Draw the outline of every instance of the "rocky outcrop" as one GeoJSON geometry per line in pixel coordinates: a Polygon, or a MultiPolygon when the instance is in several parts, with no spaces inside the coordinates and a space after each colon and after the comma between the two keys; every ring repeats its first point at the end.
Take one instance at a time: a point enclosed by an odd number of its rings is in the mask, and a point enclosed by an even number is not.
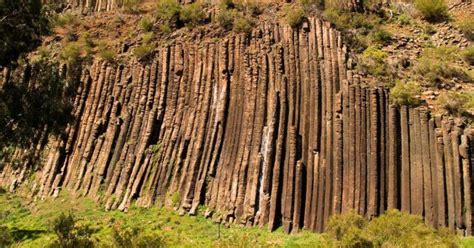
{"type": "MultiPolygon", "coordinates": [[[[285,25],[266,23],[254,29],[251,36],[233,35],[217,41],[178,42],[159,48],[149,62],[132,61],[124,65],[114,65],[98,60],[82,71],[81,84],[75,99],[74,122],[69,125],[65,134],[31,150],[44,152],[42,166],[37,168],[29,164],[6,164],[0,174],[0,185],[18,185],[33,171],[36,175],[32,189],[39,198],[55,195],[65,189],[79,196],[90,196],[102,202],[107,209],[127,210],[133,201],[142,206],[150,206],[162,202],[178,207],[181,211],[195,214],[200,205],[205,205],[216,219],[248,225],[267,226],[272,230],[281,225],[288,233],[302,228],[323,231],[330,215],[354,209],[370,219],[392,207],[423,216],[426,222],[435,227],[445,226],[466,234],[472,234],[472,167],[474,153],[472,131],[459,120],[444,116],[435,116],[426,110],[391,105],[385,88],[366,85],[353,68],[353,63],[339,33],[327,23],[311,17],[300,29],[294,30],[285,25]]],[[[8,80],[7,71],[0,81],[8,80]]]]}

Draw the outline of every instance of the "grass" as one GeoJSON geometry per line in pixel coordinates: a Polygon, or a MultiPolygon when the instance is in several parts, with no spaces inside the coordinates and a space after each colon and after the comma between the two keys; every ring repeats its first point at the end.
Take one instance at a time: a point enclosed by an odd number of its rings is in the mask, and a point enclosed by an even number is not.
{"type": "Polygon", "coordinates": [[[254,246],[263,247],[316,247],[319,243],[320,235],[306,231],[293,235],[287,235],[280,229],[274,232],[270,232],[265,229],[254,227],[246,227],[234,226],[227,228],[201,216],[180,216],[173,211],[156,206],[147,209],[134,206],[126,213],[118,211],[112,211],[106,212],[94,202],[87,198],[74,198],[63,192],[59,198],[33,202],[28,199],[6,193],[2,193],[0,197],[0,215],[5,217],[0,222],[14,233],[23,233],[16,236],[17,247],[42,247],[55,241],[56,237],[51,230],[54,221],[63,213],[73,212],[79,226],[87,226],[95,231],[91,237],[98,242],[100,247],[112,244],[113,225],[119,225],[123,229],[133,229],[138,228],[148,233],[158,233],[169,247],[234,247],[238,244],[242,247],[254,246]]]}

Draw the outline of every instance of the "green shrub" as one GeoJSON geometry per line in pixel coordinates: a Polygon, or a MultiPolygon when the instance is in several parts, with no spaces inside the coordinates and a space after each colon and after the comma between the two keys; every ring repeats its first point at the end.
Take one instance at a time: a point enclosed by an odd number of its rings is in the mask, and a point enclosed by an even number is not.
{"type": "Polygon", "coordinates": [[[389,74],[388,66],[386,62],[386,58],[388,57],[387,53],[375,46],[369,46],[362,54],[360,65],[360,69],[365,72],[371,75],[378,76],[385,76],[389,74]]]}
{"type": "Polygon", "coordinates": [[[112,50],[110,49],[105,48],[105,49],[102,50],[102,49],[98,51],[98,53],[99,57],[100,57],[106,61],[111,62],[113,62],[114,61],[117,54],[112,50]]]}
{"type": "Polygon", "coordinates": [[[172,19],[178,19],[180,14],[181,6],[174,0],[160,0],[157,2],[156,11],[156,15],[157,19],[168,22],[172,21],[172,19]]]}
{"type": "Polygon", "coordinates": [[[412,19],[411,16],[410,16],[406,14],[402,14],[397,17],[397,22],[401,25],[406,26],[411,24],[412,23],[412,19]]]}
{"type": "Polygon", "coordinates": [[[228,31],[232,29],[234,21],[234,12],[230,10],[221,10],[217,13],[216,18],[216,20],[219,25],[220,26],[226,30],[228,31]]]}
{"type": "Polygon", "coordinates": [[[470,65],[474,65],[474,46],[470,46],[472,47],[469,47],[464,50],[462,55],[464,60],[470,65]]]}
{"type": "Polygon", "coordinates": [[[195,3],[184,5],[181,9],[179,13],[179,19],[188,26],[190,27],[194,27],[201,24],[205,23],[206,19],[206,15],[203,10],[204,8],[203,4],[195,2],[195,3]]]}
{"type": "Polygon", "coordinates": [[[133,54],[139,59],[144,59],[152,53],[154,49],[154,46],[146,44],[136,47],[133,51],[133,54]]]}
{"type": "Polygon", "coordinates": [[[437,101],[438,105],[450,114],[455,115],[462,115],[473,111],[474,105],[474,91],[466,92],[461,92],[449,91],[451,92],[441,94],[437,101]]]}
{"type": "Polygon", "coordinates": [[[14,241],[12,236],[9,231],[7,227],[3,226],[0,226],[0,247],[9,247],[14,241]]]}
{"type": "Polygon", "coordinates": [[[152,18],[148,16],[143,16],[139,23],[139,25],[140,29],[144,32],[150,32],[152,29],[154,24],[152,18]]]}
{"type": "Polygon", "coordinates": [[[364,234],[364,230],[368,223],[366,219],[359,215],[354,211],[350,211],[346,213],[341,215],[334,215],[329,219],[327,228],[326,232],[329,237],[333,247],[371,247],[371,242],[366,238],[364,234]]]}
{"type": "Polygon", "coordinates": [[[436,231],[425,225],[421,217],[401,212],[397,210],[389,210],[380,216],[375,218],[368,223],[364,218],[353,211],[340,215],[332,215],[329,221],[326,235],[327,239],[323,247],[459,247],[459,240],[456,235],[444,229],[439,231],[436,231]]]}
{"type": "Polygon", "coordinates": [[[123,229],[119,228],[118,226],[114,226],[112,230],[112,238],[113,242],[116,247],[127,248],[143,248],[152,247],[157,248],[166,247],[166,243],[158,234],[146,232],[145,230],[141,230],[137,228],[129,229],[131,228],[123,229]]]}
{"type": "Polygon", "coordinates": [[[67,44],[66,44],[61,53],[61,57],[64,61],[70,65],[74,65],[79,61],[81,53],[81,49],[82,49],[79,43],[77,42],[72,42],[67,44]]]}
{"type": "Polygon", "coordinates": [[[121,0],[122,2],[122,6],[123,10],[127,13],[133,13],[131,14],[138,13],[140,10],[140,4],[144,1],[142,0],[121,0]]]}
{"type": "Polygon", "coordinates": [[[154,36],[155,36],[153,32],[146,32],[148,33],[144,33],[142,36],[142,40],[144,44],[148,44],[153,40],[154,36]]]}
{"type": "Polygon", "coordinates": [[[456,65],[456,61],[459,60],[459,50],[457,47],[441,46],[443,47],[431,48],[426,48],[415,66],[415,72],[419,74],[423,80],[431,85],[437,85],[448,82],[452,79],[455,78],[463,82],[470,82],[473,80],[467,72],[462,68],[456,65]]]}
{"type": "Polygon", "coordinates": [[[169,24],[165,23],[166,24],[160,24],[159,27],[160,31],[164,33],[171,33],[173,31],[169,24]]]}
{"type": "Polygon", "coordinates": [[[78,23],[78,19],[76,15],[69,13],[63,13],[65,14],[56,15],[54,19],[53,20],[53,24],[54,26],[63,27],[70,25],[74,25],[78,23]]]}
{"type": "Polygon", "coordinates": [[[305,19],[305,13],[303,9],[301,7],[297,6],[286,6],[285,10],[284,8],[286,22],[293,28],[297,28],[302,24],[305,19]]]}
{"type": "Polygon", "coordinates": [[[449,17],[448,11],[448,7],[444,0],[415,0],[415,6],[417,9],[423,16],[427,21],[434,22],[444,21],[448,19],[449,17]]]}
{"type": "Polygon", "coordinates": [[[474,18],[466,18],[466,19],[458,23],[459,28],[460,28],[464,35],[468,40],[474,41],[474,18]]]}
{"type": "Polygon", "coordinates": [[[379,44],[385,44],[392,40],[392,34],[384,29],[380,28],[371,32],[369,36],[371,41],[374,43],[379,44]]]}
{"type": "Polygon", "coordinates": [[[240,16],[236,18],[233,24],[233,30],[239,33],[247,33],[247,34],[251,32],[254,26],[254,22],[251,18],[243,16],[240,16]]]}
{"type": "Polygon", "coordinates": [[[56,234],[57,238],[52,244],[48,245],[53,248],[64,248],[87,247],[94,247],[94,243],[91,238],[92,230],[87,227],[82,227],[77,225],[74,217],[71,213],[67,215],[63,213],[53,221],[53,232],[56,234]]]}
{"type": "Polygon", "coordinates": [[[249,0],[245,6],[245,12],[252,16],[257,16],[263,13],[263,7],[262,5],[259,1],[253,0],[250,1],[249,0]]]}
{"type": "Polygon", "coordinates": [[[455,235],[451,233],[443,231],[437,232],[424,224],[422,217],[394,210],[388,210],[386,213],[374,219],[367,225],[366,232],[374,247],[452,247],[456,247],[459,241],[455,235]]]}
{"type": "Polygon", "coordinates": [[[416,106],[420,104],[421,104],[421,100],[417,98],[417,95],[421,94],[421,88],[418,83],[414,82],[409,82],[397,81],[395,85],[390,91],[390,98],[392,102],[399,105],[416,106]]]}

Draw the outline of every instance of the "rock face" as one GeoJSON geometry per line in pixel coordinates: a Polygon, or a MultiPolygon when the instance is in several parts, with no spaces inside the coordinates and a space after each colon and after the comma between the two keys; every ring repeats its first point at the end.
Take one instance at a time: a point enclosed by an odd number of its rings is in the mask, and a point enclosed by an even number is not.
{"type": "MultiPolygon", "coordinates": [[[[427,223],[435,227],[445,226],[472,235],[472,170],[474,149],[471,129],[465,129],[460,121],[444,116],[434,116],[425,110],[390,105],[386,88],[367,86],[352,68],[352,62],[340,34],[323,21],[311,17],[299,30],[276,24],[266,23],[254,29],[251,36],[237,35],[218,41],[202,41],[178,43],[159,48],[150,63],[133,62],[118,66],[97,60],[82,72],[81,83],[75,102],[76,121],[70,124],[65,135],[58,139],[50,138],[30,150],[43,154],[43,165],[38,168],[27,162],[18,165],[6,164],[0,174],[0,185],[13,187],[26,180],[29,174],[36,173],[32,189],[38,197],[55,196],[63,188],[77,195],[93,197],[103,202],[106,208],[126,210],[133,201],[142,206],[151,206],[159,202],[172,203],[181,210],[194,214],[202,203],[214,212],[214,218],[249,225],[267,226],[272,230],[281,225],[288,232],[304,228],[323,232],[330,215],[354,209],[370,219],[392,207],[423,216],[427,223]]],[[[0,82],[9,79],[5,70],[0,82]]],[[[22,151],[17,151],[16,157],[21,157],[22,151]]]]}

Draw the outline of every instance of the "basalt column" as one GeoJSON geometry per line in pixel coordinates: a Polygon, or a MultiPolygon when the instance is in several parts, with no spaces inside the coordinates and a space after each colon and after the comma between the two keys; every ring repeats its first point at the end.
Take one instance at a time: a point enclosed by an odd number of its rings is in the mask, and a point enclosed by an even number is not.
{"type": "MultiPolygon", "coordinates": [[[[24,160],[4,161],[0,175],[0,184],[13,189],[35,174],[31,191],[39,198],[56,196],[63,188],[78,196],[89,196],[102,203],[108,209],[128,210],[133,201],[142,206],[151,206],[159,202],[194,215],[202,204],[207,208],[206,214],[218,220],[249,225],[267,226],[272,230],[282,225],[288,233],[304,228],[323,232],[331,215],[354,210],[370,219],[392,208],[423,216],[428,224],[437,227],[444,226],[468,234],[472,233],[472,178],[473,150],[472,129],[459,119],[433,115],[426,109],[392,105],[386,88],[369,86],[352,68],[354,64],[339,32],[322,20],[311,18],[298,29],[276,23],[265,23],[255,28],[251,35],[230,35],[218,41],[177,42],[157,48],[149,62],[131,60],[127,65],[115,65],[99,60],[84,66],[74,103],[74,119],[61,137],[50,137],[40,130],[32,149],[17,149],[15,156],[22,159],[29,151],[42,158],[39,168],[24,160]]],[[[10,79],[10,73],[5,69],[0,78],[2,85],[10,79]]]]}

